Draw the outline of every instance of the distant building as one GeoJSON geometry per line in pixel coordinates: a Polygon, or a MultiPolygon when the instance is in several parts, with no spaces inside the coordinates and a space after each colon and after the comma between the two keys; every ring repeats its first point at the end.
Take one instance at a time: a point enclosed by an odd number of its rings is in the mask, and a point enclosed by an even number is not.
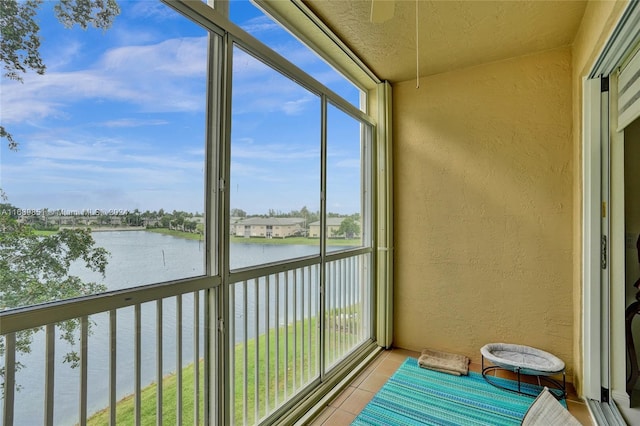
{"type": "Polygon", "coordinates": [[[303,235],[305,230],[304,228],[305,218],[272,218],[251,217],[240,220],[235,223],[235,236],[249,238],[255,237],[268,238],[284,238],[294,236],[303,235]]]}
{"type": "Polygon", "coordinates": [[[230,218],[230,235],[236,235],[236,224],[244,219],[242,218],[244,217],[233,216],[231,217],[230,218]]]}
{"type": "MultiPolygon", "coordinates": [[[[345,235],[337,235],[337,234],[342,223],[347,217],[330,217],[326,219],[327,238],[345,238],[345,235]]],[[[309,237],[314,238],[320,238],[320,221],[316,221],[309,224],[309,237]]],[[[359,235],[355,235],[354,237],[359,237],[359,235]]]]}

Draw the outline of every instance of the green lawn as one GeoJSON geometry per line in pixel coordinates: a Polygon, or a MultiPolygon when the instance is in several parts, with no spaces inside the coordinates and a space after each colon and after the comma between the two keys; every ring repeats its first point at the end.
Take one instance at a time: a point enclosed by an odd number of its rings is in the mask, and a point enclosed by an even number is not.
{"type": "MultiPolygon", "coordinates": [[[[319,239],[315,238],[300,237],[280,238],[247,238],[231,236],[229,241],[233,243],[260,244],[277,245],[287,244],[298,245],[319,245],[319,239]]],[[[185,232],[175,230],[170,230],[166,228],[148,228],[147,231],[184,238],[196,240],[203,240],[203,235],[185,232]]],[[[332,246],[361,246],[361,239],[327,239],[327,245],[332,246]]]]}
{"type": "Polygon", "coordinates": [[[267,383],[266,376],[267,368],[266,351],[266,334],[261,335],[257,340],[258,348],[258,361],[256,365],[256,339],[248,340],[246,346],[247,364],[246,371],[244,366],[245,348],[243,343],[236,344],[235,351],[234,391],[235,395],[234,412],[236,424],[244,424],[244,408],[247,408],[246,424],[255,424],[256,402],[257,406],[258,416],[262,417],[271,412],[299,389],[318,375],[318,363],[317,354],[318,340],[317,321],[315,317],[302,322],[298,321],[295,326],[295,332],[298,341],[295,356],[293,351],[294,331],[294,325],[282,326],[278,329],[278,343],[276,347],[276,330],[272,329],[269,333],[269,374],[267,383]],[[246,389],[246,406],[243,402],[245,398],[244,371],[247,372],[246,389]],[[256,400],[256,372],[258,377],[258,399],[256,400]],[[304,348],[301,344],[303,326],[305,335],[304,348]],[[311,330],[311,347],[306,343],[311,330]],[[285,335],[289,345],[289,351],[285,346],[285,335]],[[276,348],[279,353],[279,360],[276,359],[276,348]],[[295,375],[293,368],[295,358],[296,368],[295,375]],[[278,371],[276,376],[276,362],[278,371]]]}
{"type": "MultiPolygon", "coordinates": [[[[246,344],[247,365],[245,370],[245,346],[242,342],[235,346],[234,395],[234,414],[236,424],[244,424],[245,407],[247,424],[254,424],[256,409],[256,370],[258,374],[258,416],[262,417],[271,412],[299,389],[317,377],[318,371],[318,338],[317,319],[313,317],[293,324],[281,326],[278,330],[278,345],[276,346],[276,329],[271,329],[268,334],[262,334],[256,339],[249,339],[246,344]],[[296,363],[295,382],[293,369],[294,355],[292,343],[294,339],[294,328],[299,343],[302,336],[302,327],[304,327],[304,355],[302,345],[297,345],[295,355],[296,363]],[[269,338],[269,378],[267,383],[266,376],[266,343],[269,338]],[[276,347],[279,352],[278,373],[276,378],[276,347]],[[311,347],[307,343],[307,337],[311,330],[311,347]],[[285,346],[285,334],[289,344],[289,351],[285,346]],[[256,365],[256,341],[258,346],[258,356],[256,365]],[[245,379],[243,371],[247,372],[245,389],[245,379]]],[[[184,368],[182,374],[183,386],[183,403],[182,424],[193,424],[194,378],[194,366],[190,364],[184,368]]],[[[176,424],[176,374],[170,374],[163,379],[163,424],[176,424]]],[[[156,384],[152,383],[141,391],[141,425],[156,425],[156,403],[157,399],[156,384]]],[[[134,400],[132,394],[116,402],[116,423],[125,425],[134,424],[134,400]]],[[[90,416],[87,425],[105,425],[109,423],[109,412],[106,408],[90,416]]],[[[199,404],[200,416],[200,423],[203,424],[204,366],[200,359],[200,400],[199,404]]],[[[343,340],[347,342],[349,337],[348,333],[340,333],[343,340]]],[[[335,354],[328,354],[328,359],[333,359],[335,354]]]]}
{"type": "MultiPolygon", "coordinates": [[[[299,237],[283,238],[247,238],[231,236],[229,242],[236,243],[257,244],[280,245],[284,244],[301,245],[319,245],[319,239],[315,238],[299,237]]],[[[204,236],[200,234],[167,229],[169,228],[149,228],[145,231],[194,240],[204,240],[204,236]]],[[[361,239],[345,239],[337,238],[327,240],[327,246],[339,246],[356,247],[361,245],[361,239]]],[[[41,236],[48,236],[56,233],[59,231],[43,231],[35,230],[35,234],[41,236]]],[[[113,228],[115,232],[119,228],[113,228]]]]}
{"type": "MultiPolygon", "coordinates": [[[[267,383],[264,379],[266,333],[258,337],[259,356],[258,363],[260,375],[259,384],[259,417],[265,416],[267,407],[270,413],[276,405],[276,393],[280,404],[284,401],[285,388],[288,396],[304,383],[308,382],[317,372],[316,335],[317,337],[316,319],[312,318],[304,324],[308,328],[311,320],[312,339],[311,364],[304,366],[302,375],[298,374],[297,381],[294,387],[292,370],[285,368],[285,359],[291,367],[293,360],[292,350],[285,358],[286,351],[284,344],[286,332],[290,346],[294,338],[294,329],[293,325],[280,327],[278,334],[280,358],[278,377],[278,391],[275,387],[276,330],[272,329],[269,333],[270,350],[269,407],[265,403],[267,383]]],[[[244,368],[244,343],[238,343],[235,348],[235,376],[234,380],[235,396],[235,418],[237,424],[243,424],[244,378],[242,372],[244,368]]],[[[246,388],[248,413],[247,424],[253,424],[255,416],[255,357],[256,339],[247,340],[247,371],[249,375],[246,388]]],[[[170,374],[163,379],[163,423],[176,425],[176,374],[170,374]]],[[[194,372],[193,363],[183,368],[183,424],[193,424],[193,402],[194,372]]],[[[156,425],[156,415],[157,387],[155,382],[142,389],[141,395],[141,425],[156,425]]],[[[116,424],[134,424],[134,399],[132,394],[117,402],[116,409],[116,424]]],[[[88,425],[105,425],[109,423],[109,409],[105,408],[88,418],[88,425]]],[[[200,416],[202,420],[204,371],[203,360],[200,360],[200,416]]],[[[298,320],[296,332],[300,340],[302,322],[298,320]]],[[[298,360],[301,356],[301,347],[297,347],[298,360]]],[[[298,372],[302,369],[298,363],[298,372]]],[[[305,354],[305,361],[309,358],[305,354]]],[[[304,350],[309,351],[308,347],[304,350]]]]}
{"type": "MultiPolygon", "coordinates": [[[[245,238],[232,236],[230,238],[230,242],[235,243],[262,244],[271,244],[276,245],[281,244],[314,245],[318,245],[319,247],[320,242],[318,238],[297,237],[281,238],[245,238]]],[[[360,239],[327,239],[327,245],[332,246],[359,246],[362,244],[360,239]]]]}
{"type": "MultiPolygon", "coordinates": [[[[194,418],[194,365],[193,363],[182,369],[182,424],[193,424],[194,418]]],[[[163,406],[162,419],[164,424],[176,424],[176,405],[177,375],[173,373],[164,377],[162,394],[163,406]]],[[[156,382],[142,389],[141,395],[141,424],[151,426],[156,424],[156,412],[157,390],[156,382]]],[[[129,395],[116,403],[116,425],[134,425],[134,411],[135,407],[133,395],[129,395]]],[[[109,425],[109,409],[106,408],[92,415],[87,421],[87,425],[109,425]]],[[[199,373],[199,383],[200,387],[199,400],[200,424],[203,424],[204,366],[203,360],[200,360],[199,373]]]]}
{"type": "Polygon", "coordinates": [[[38,236],[50,236],[58,233],[58,231],[40,230],[33,230],[34,234],[38,236]]]}
{"type": "Polygon", "coordinates": [[[175,230],[171,230],[167,228],[147,228],[146,231],[167,235],[183,238],[194,240],[204,240],[204,236],[200,234],[196,233],[192,233],[175,230]]]}

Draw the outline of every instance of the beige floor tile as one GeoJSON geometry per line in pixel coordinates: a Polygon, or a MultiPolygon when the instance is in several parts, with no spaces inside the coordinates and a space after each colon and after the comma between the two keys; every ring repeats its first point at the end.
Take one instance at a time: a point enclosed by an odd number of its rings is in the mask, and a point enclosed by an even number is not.
{"type": "Polygon", "coordinates": [[[375,371],[367,377],[359,386],[359,388],[368,391],[375,393],[387,382],[390,376],[385,374],[380,373],[375,371]]]}
{"type": "Polygon", "coordinates": [[[393,357],[390,356],[385,359],[376,367],[375,372],[390,377],[407,358],[406,356],[402,357],[393,356],[393,357]]]}
{"type": "Polygon", "coordinates": [[[387,357],[390,351],[383,351],[352,381],[351,385],[356,387],[360,385],[387,357]]]}
{"type": "MultiPolygon", "coordinates": [[[[331,402],[321,415],[324,420],[322,426],[334,426],[349,425],[371,399],[379,389],[406,359],[408,357],[418,358],[419,352],[400,349],[395,349],[382,352],[335,400],[331,402]]],[[[569,411],[585,426],[593,424],[587,407],[576,395],[573,388],[569,383],[568,388],[568,402],[569,411]]],[[[469,367],[470,371],[481,373],[481,364],[471,363],[469,367]]],[[[321,425],[315,421],[311,424],[315,426],[321,425]]]]}
{"type": "Polygon", "coordinates": [[[375,393],[367,391],[360,389],[355,389],[353,393],[341,404],[340,409],[356,415],[362,410],[373,397],[375,393]]]}
{"type": "Polygon", "coordinates": [[[403,349],[397,348],[395,348],[388,352],[387,360],[388,359],[398,359],[402,361],[403,361],[408,357],[418,358],[420,356],[420,352],[403,349]]]}
{"type": "Polygon", "coordinates": [[[329,405],[331,407],[340,407],[349,396],[353,393],[356,388],[355,386],[349,386],[342,391],[329,405]]]}
{"type": "Polygon", "coordinates": [[[328,419],[336,410],[336,408],[332,407],[328,406],[330,407],[327,407],[321,412],[319,416],[318,416],[309,423],[309,426],[320,426],[324,424],[328,419]]]}
{"type": "Polygon", "coordinates": [[[357,387],[361,385],[364,380],[376,370],[372,367],[368,367],[360,373],[351,383],[351,385],[357,387]]]}
{"type": "Polygon", "coordinates": [[[581,402],[575,402],[567,399],[567,406],[570,412],[581,424],[585,426],[589,426],[593,425],[590,414],[587,407],[585,403],[581,402]]]}
{"type": "Polygon", "coordinates": [[[387,356],[392,352],[390,351],[384,350],[373,360],[371,361],[370,366],[372,366],[374,368],[378,366],[383,360],[387,358],[387,356]]]}
{"type": "Polygon", "coordinates": [[[476,363],[472,362],[469,365],[469,371],[480,373],[482,372],[482,366],[480,363],[476,363]]]}
{"type": "Polygon", "coordinates": [[[347,426],[352,423],[356,416],[355,414],[342,410],[336,409],[327,419],[323,424],[325,426],[347,426]]]}

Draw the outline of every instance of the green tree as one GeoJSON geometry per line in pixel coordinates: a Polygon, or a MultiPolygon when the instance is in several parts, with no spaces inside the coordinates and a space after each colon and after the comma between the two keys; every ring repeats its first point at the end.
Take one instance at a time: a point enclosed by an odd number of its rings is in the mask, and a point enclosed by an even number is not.
{"type": "Polygon", "coordinates": [[[344,219],[341,223],[336,235],[342,235],[349,239],[353,238],[356,236],[360,235],[360,226],[353,217],[349,216],[344,219]]]}
{"type": "Polygon", "coordinates": [[[137,208],[132,212],[127,212],[125,215],[125,221],[128,226],[141,226],[142,223],[141,214],[138,208],[137,208]]]}
{"type": "Polygon", "coordinates": [[[184,230],[188,232],[195,232],[197,227],[197,222],[193,221],[185,221],[184,224],[184,230]]]}
{"type": "MultiPolygon", "coordinates": [[[[46,237],[37,237],[31,228],[18,222],[10,215],[0,213],[0,310],[97,293],[107,290],[104,285],[84,282],[77,277],[68,274],[72,262],[81,261],[89,269],[104,274],[108,253],[102,248],[96,248],[89,230],[64,230],[54,235],[46,237]]],[[[40,55],[40,29],[35,16],[44,0],[0,0],[0,59],[3,69],[3,78],[23,82],[22,75],[31,70],[41,75],[45,73],[46,67],[40,55]]],[[[109,28],[120,11],[116,0],[59,0],[54,7],[56,17],[67,29],[77,24],[84,29],[91,27],[105,30],[109,28]]],[[[16,336],[16,348],[18,352],[29,353],[33,336],[39,329],[20,331],[16,336]]],[[[62,332],[61,338],[75,345],[75,331],[79,325],[78,320],[70,320],[57,325],[62,332]]],[[[0,138],[6,139],[9,149],[17,151],[18,143],[4,126],[0,124],[0,138]]],[[[65,360],[74,366],[77,361],[77,353],[73,351],[65,355],[65,360]]],[[[6,200],[6,193],[0,187],[0,198],[6,200]]],[[[4,353],[4,343],[0,340],[0,354],[4,353]]],[[[4,376],[4,366],[0,370],[0,376],[4,376]]]]}
{"type": "MultiPolygon", "coordinates": [[[[73,263],[81,262],[87,269],[104,275],[108,259],[108,253],[104,248],[96,247],[89,229],[67,229],[50,236],[42,237],[36,235],[31,227],[20,223],[8,214],[0,214],[0,311],[13,308],[34,305],[47,302],[94,294],[105,291],[106,285],[92,282],[83,282],[79,277],[69,274],[69,269],[73,263]]],[[[79,326],[79,320],[75,319],[56,324],[61,333],[60,338],[68,342],[73,347],[76,342],[76,332],[79,326]]],[[[41,328],[25,330],[16,333],[16,351],[23,353],[29,353],[34,334],[41,330],[41,328]]],[[[65,361],[76,367],[79,355],[73,350],[65,355],[65,361]]],[[[4,354],[4,341],[0,340],[0,355],[4,354]]],[[[4,377],[4,367],[0,367],[0,377],[4,377]]],[[[22,367],[18,362],[16,368],[22,367]]]]}
{"type": "MultiPolygon", "coordinates": [[[[46,72],[46,67],[40,55],[40,29],[36,19],[37,12],[44,0],[0,0],[0,27],[2,34],[0,41],[0,59],[4,70],[3,77],[13,80],[23,82],[22,74],[30,70],[42,75],[46,72]]],[[[121,12],[116,0],[59,0],[54,7],[56,17],[65,27],[70,28],[76,24],[85,29],[91,26],[103,30],[110,28],[115,18],[121,12]]],[[[4,126],[0,125],[0,138],[6,138],[10,150],[17,150],[18,144],[4,126]]]]}
{"type": "Polygon", "coordinates": [[[247,215],[246,211],[237,208],[233,208],[232,210],[231,208],[230,215],[233,217],[246,217],[247,215]]]}
{"type": "Polygon", "coordinates": [[[105,214],[100,214],[97,219],[99,225],[109,225],[111,222],[111,218],[109,215],[105,214]]]}
{"type": "Polygon", "coordinates": [[[165,215],[161,217],[160,221],[162,229],[163,228],[170,228],[172,218],[170,215],[166,215],[165,213],[165,215]]]}

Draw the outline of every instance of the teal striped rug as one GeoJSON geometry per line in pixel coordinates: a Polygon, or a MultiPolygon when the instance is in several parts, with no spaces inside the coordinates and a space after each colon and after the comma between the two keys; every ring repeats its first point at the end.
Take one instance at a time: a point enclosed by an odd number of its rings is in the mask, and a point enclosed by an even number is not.
{"type": "MultiPolygon", "coordinates": [[[[527,410],[534,400],[533,398],[496,388],[485,381],[481,374],[470,372],[468,376],[456,376],[420,368],[415,358],[408,358],[378,392],[353,422],[354,426],[375,425],[385,426],[416,425],[460,425],[464,426],[479,425],[519,425],[527,410]]],[[[532,393],[538,393],[543,389],[536,385],[522,384],[522,389],[532,393]]],[[[517,383],[510,380],[495,378],[500,384],[517,389],[517,383]]]]}

